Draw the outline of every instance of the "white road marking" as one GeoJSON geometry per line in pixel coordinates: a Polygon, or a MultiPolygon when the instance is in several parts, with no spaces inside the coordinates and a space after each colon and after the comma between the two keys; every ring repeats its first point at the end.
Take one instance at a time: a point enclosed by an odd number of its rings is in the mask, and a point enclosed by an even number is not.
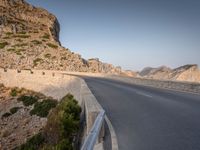
{"type": "Polygon", "coordinates": [[[152,98],[153,96],[150,95],[142,92],[136,91],[137,94],[141,95],[152,98]]]}

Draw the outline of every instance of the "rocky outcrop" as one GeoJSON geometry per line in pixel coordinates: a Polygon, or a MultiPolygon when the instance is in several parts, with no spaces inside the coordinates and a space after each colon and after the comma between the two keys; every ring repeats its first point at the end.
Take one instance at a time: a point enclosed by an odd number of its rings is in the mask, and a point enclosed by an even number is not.
{"type": "Polygon", "coordinates": [[[59,24],[55,16],[46,11],[45,9],[33,7],[33,6],[27,3],[23,0],[0,0],[0,9],[2,14],[1,25],[3,26],[3,30],[6,32],[16,33],[20,33],[24,32],[27,33],[37,32],[41,33],[41,31],[49,35],[50,40],[54,40],[59,43],[59,33],[60,29],[59,24]]]}
{"type": "Polygon", "coordinates": [[[195,65],[185,65],[174,69],[170,69],[170,68],[164,66],[157,68],[151,68],[149,67],[144,69],[139,73],[141,77],[153,79],[167,80],[180,81],[198,82],[200,82],[200,72],[198,68],[198,65],[194,64],[195,65]]]}
{"type": "Polygon", "coordinates": [[[99,72],[104,73],[119,74],[121,73],[121,67],[114,67],[113,65],[105,63],[102,63],[101,60],[100,62],[98,58],[93,58],[88,60],[89,72],[97,73],[99,72]]]}
{"type": "Polygon", "coordinates": [[[171,69],[165,66],[160,66],[162,67],[154,68],[148,67],[143,69],[139,74],[141,75],[139,76],[155,79],[167,79],[168,77],[168,75],[171,71],[171,69]]]}
{"type": "Polygon", "coordinates": [[[96,59],[85,60],[78,54],[73,53],[68,49],[61,46],[59,40],[59,35],[60,27],[56,17],[44,9],[35,7],[29,4],[23,0],[0,0],[0,60],[0,67],[6,68],[17,69],[38,69],[55,70],[74,71],[87,72],[110,73],[119,73],[121,69],[110,64],[103,63],[96,59]]]}
{"type": "Polygon", "coordinates": [[[187,65],[179,67],[175,69],[170,73],[169,78],[169,79],[173,80],[182,81],[199,82],[200,82],[200,69],[199,71],[198,65],[194,64],[195,65],[187,65]]]}
{"type": "Polygon", "coordinates": [[[120,74],[120,75],[124,76],[133,77],[139,77],[139,76],[138,72],[135,72],[131,70],[122,70],[120,74]]]}

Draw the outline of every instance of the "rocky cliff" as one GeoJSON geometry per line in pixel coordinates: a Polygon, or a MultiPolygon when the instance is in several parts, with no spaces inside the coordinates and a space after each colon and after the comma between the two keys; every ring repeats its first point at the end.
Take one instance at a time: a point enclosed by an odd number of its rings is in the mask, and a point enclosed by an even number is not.
{"type": "Polygon", "coordinates": [[[68,49],[61,46],[59,40],[59,35],[60,27],[56,17],[44,9],[35,7],[27,3],[23,0],[0,0],[0,60],[0,67],[6,68],[29,69],[40,69],[74,71],[89,72],[112,73],[120,73],[121,69],[115,67],[110,64],[103,63],[96,59],[86,60],[81,57],[81,55],[73,53],[68,49]]]}
{"type": "Polygon", "coordinates": [[[139,73],[141,77],[155,79],[167,80],[182,81],[196,82],[200,82],[200,71],[198,67],[199,66],[195,64],[191,65],[193,64],[189,65],[185,65],[174,69],[170,69],[170,68],[164,66],[156,68],[150,68],[152,67],[145,68],[139,73]]]}

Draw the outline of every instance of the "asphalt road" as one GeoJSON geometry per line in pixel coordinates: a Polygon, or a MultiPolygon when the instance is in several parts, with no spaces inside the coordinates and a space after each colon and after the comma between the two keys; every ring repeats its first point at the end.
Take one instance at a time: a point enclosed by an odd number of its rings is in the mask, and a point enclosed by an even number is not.
{"type": "Polygon", "coordinates": [[[200,96],[198,95],[179,92],[149,87],[128,84],[116,81],[94,78],[84,78],[84,79],[99,102],[103,107],[115,130],[118,139],[119,149],[122,150],[200,150],[200,96]]]}

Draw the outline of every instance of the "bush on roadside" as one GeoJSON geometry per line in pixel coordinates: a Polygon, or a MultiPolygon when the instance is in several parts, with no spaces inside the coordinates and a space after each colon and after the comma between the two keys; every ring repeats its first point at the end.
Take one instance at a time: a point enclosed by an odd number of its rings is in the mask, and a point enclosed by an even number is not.
{"type": "Polygon", "coordinates": [[[44,138],[40,132],[39,134],[37,134],[31,138],[24,144],[22,145],[18,148],[16,149],[19,150],[38,150],[40,146],[44,141],[44,138]]]}
{"type": "Polygon", "coordinates": [[[56,107],[57,103],[57,101],[52,99],[46,99],[48,100],[44,100],[41,102],[36,102],[34,105],[33,111],[32,109],[30,112],[31,115],[36,115],[42,117],[47,117],[47,114],[48,116],[50,110],[55,107],[56,107]]]}
{"type": "MultiPolygon", "coordinates": [[[[44,130],[45,136],[48,142],[48,143],[52,143],[55,145],[57,144],[64,139],[67,139],[71,144],[74,137],[77,133],[79,129],[80,121],[80,116],[81,108],[71,94],[66,95],[68,96],[63,97],[61,101],[55,109],[49,114],[47,124],[44,130]]],[[[67,145],[72,148],[72,145],[67,145]]]]}
{"type": "MultiPolygon", "coordinates": [[[[79,130],[80,121],[80,117],[81,108],[78,104],[77,102],[71,94],[69,94],[62,98],[62,99],[58,105],[49,113],[47,123],[42,132],[34,136],[24,144],[17,149],[19,150],[73,150],[73,140],[76,136],[79,130]]],[[[44,103],[37,102],[34,107],[39,112],[43,111],[43,109],[49,108],[49,103],[52,107],[53,102],[52,100],[47,103],[46,104],[47,101],[42,102],[44,103]]]]}
{"type": "Polygon", "coordinates": [[[14,114],[21,108],[19,107],[14,107],[10,109],[10,113],[13,114],[14,114]]]}
{"type": "Polygon", "coordinates": [[[3,114],[2,117],[2,118],[6,118],[12,115],[13,114],[7,112],[3,114]]]}
{"type": "Polygon", "coordinates": [[[23,95],[21,96],[16,100],[21,101],[22,101],[24,105],[24,106],[28,106],[32,105],[38,101],[38,97],[36,96],[23,95]]]}
{"type": "Polygon", "coordinates": [[[10,95],[14,97],[17,96],[18,90],[17,92],[17,88],[13,88],[12,90],[11,88],[10,95]]]}

